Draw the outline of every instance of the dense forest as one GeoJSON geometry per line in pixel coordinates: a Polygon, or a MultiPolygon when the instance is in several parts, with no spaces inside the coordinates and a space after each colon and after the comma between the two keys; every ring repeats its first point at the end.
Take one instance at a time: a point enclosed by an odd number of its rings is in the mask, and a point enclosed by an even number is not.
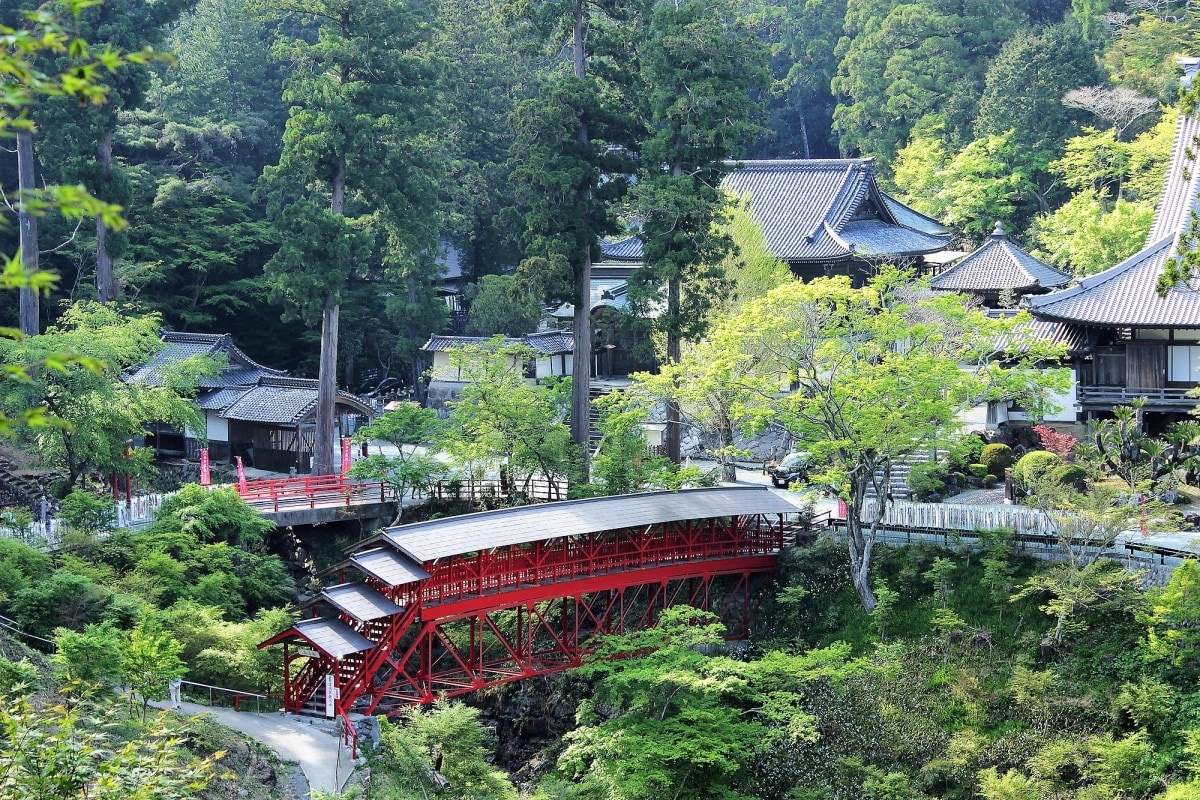
{"type": "MultiPolygon", "coordinates": [[[[447,0],[437,3],[240,0],[110,1],[81,13],[80,34],[127,49],[149,44],[174,57],[120,73],[107,104],[82,110],[69,98],[43,98],[29,112],[38,127],[30,142],[34,184],[83,183],[98,197],[123,206],[130,225],[123,230],[47,217],[38,231],[41,266],[61,276],[54,293],[40,305],[42,329],[72,300],[118,297],[136,310],[160,312],[167,328],[230,334],[260,362],[316,377],[324,300],[339,300],[338,385],[369,392],[387,375],[409,382],[417,346],[448,323],[434,288],[446,247],[457,248],[470,281],[525,265],[521,287],[538,303],[570,297],[559,264],[566,238],[623,234],[636,219],[653,229],[654,206],[670,202],[669,189],[627,193],[628,182],[608,180],[591,198],[589,230],[569,233],[538,200],[562,191],[575,157],[593,173],[647,178],[671,157],[661,137],[672,79],[669,24],[700,41],[694,21],[663,16],[636,2],[583,3],[589,98],[570,97],[572,4],[447,0]],[[555,125],[555,106],[578,118],[589,102],[591,147],[585,155],[541,149],[555,125]],[[341,65],[354,88],[328,107],[316,99],[343,49],[363,55],[341,65]],[[346,153],[341,213],[326,214],[337,167],[330,153],[346,153]]],[[[725,0],[703,12],[721,23],[706,45],[742,65],[710,89],[741,122],[720,132],[708,158],[874,157],[889,188],[907,202],[957,228],[967,248],[1001,219],[1014,239],[1056,264],[1084,274],[1105,267],[1134,248],[1147,224],[1169,142],[1169,112],[1179,90],[1173,56],[1194,50],[1198,21],[1187,2],[1054,2],[839,0],[800,2],[725,0]]],[[[18,159],[11,152],[0,159],[0,186],[18,187],[18,159]]],[[[15,24],[31,2],[7,2],[0,23],[15,24]]],[[[0,249],[16,252],[18,229],[0,229],[0,249]]],[[[4,317],[16,320],[16,298],[6,296],[4,317]]]]}
{"type": "MultiPolygon", "coordinates": [[[[722,440],[771,420],[830,464],[814,481],[850,499],[846,533],[785,550],[772,583],[758,587],[756,626],[746,647],[726,647],[716,618],[686,607],[663,614],[656,628],[601,642],[599,657],[575,672],[405,713],[385,728],[357,793],[365,798],[722,799],[1184,800],[1200,796],[1200,579],[1195,562],[1149,571],[1098,556],[1140,520],[1129,498],[1148,493],[1190,502],[1200,467],[1200,430],[1182,425],[1150,438],[1125,407],[1078,439],[1051,431],[1009,445],[955,432],[954,415],[992,390],[1036,409],[1058,379],[1034,345],[997,365],[995,342],[1011,338],[1013,321],[988,317],[959,297],[926,298],[890,268],[863,288],[835,278],[798,283],[764,250],[745,209],[727,209],[718,187],[731,159],[869,156],[895,196],[954,227],[966,248],[1002,221],[1013,239],[1076,276],[1107,268],[1142,244],[1170,146],[1179,83],[1175,57],[1200,51],[1200,18],[1189,1],[875,0],[544,0],[157,0],[70,0],[61,7],[11,0],[0,11],[4,39],[0,177],[15,224],[0,226],[0,253],[17,253],[0,278],[0,319],[30,335],[4,330],[5,383],[0,426],[66,474],[52,553],[28,509],[6,510],[0,525],[0,797],[287,797],[256,750],[205,722],[156,721],[147,706],[174,678],[277,695],[283,677],[278,653],[256,647],[291,623],[289,604],[313,592],[313,572],[342,558],[339,540],[313,549],[263,520],[231,490],[187,486],[167,499],[146,529],[115,529],[111,503],[86,491],[89,473],[153,469],[125,440],[151,420],[196,428],[188,393],[202,371],[141,388],[121,378],[158,348],[158,329],[231,334],[256,360],[366,392],[391,378],[416,387],[419,344],[451,322],[436,288],[453,247],[469,281],[475,332],[579,296],[600,238],[640,232],[647,262],[630,286],[634,311],[655,308],[661,374],[597,404],[602,437],[575,497],[692,485],[700,472],[650,455],[640,426],[652,401],[703,408],[722,440]],[[861,521],[867,483],[916,442],[940,444],[948,455],[909,474],[915,492],[993,485],[1011,467],[1022,502],[1059,521],[1055,560],[1033,557],[1009,531],[983,531],[936,546],[885,547],[861,521]],[[823,406],[853,409],[840,429],[815,423],[823,406]],[[746,354],[766,340],[776,362],[763,366],[746,354]],[[40,299],[22,280],[58,279],[40,299]],[[805,391],[780,393],[783,373],[804,381],[805,391]]],[[[513,482],[579,475],[568,415],[583,379],[532,385],[486,358],[448,419],[404,404],[359,435],[398,444],[399,459],[362,459],[357,468],[404,494],[455,467],[503,464],[513,482]]],[[[1166,500],[1151,499],[1149,524],[1180,527],[1166,500]]]]}

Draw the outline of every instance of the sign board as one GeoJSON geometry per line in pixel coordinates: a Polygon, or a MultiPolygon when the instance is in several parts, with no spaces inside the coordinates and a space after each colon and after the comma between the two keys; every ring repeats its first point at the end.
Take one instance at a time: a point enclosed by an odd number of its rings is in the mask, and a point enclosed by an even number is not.
{"type": "Polygon", "coordinates": [[[327,674],[325,677],[325,717],[331,719],[335,716],[335,702],[337,691],[335,684],[335,678],[333,674],[327,674]]]}
{"type": "Polygon", "coordinates": [[[341,439],[341,472],[344,476],[351,468],[353,458],[352,453],[351,440],[348,436],[341,439]]]}
{"type": "Polygon", "coordinates": [[[312,658],[319,657],[318,651],[310,648],[301,648],[297,650],[297,656],[303,656],[312,658]]]}
{"type": "Polygon", "coordinates": [[[209,450],[206,448],[200,451],[200,485],[207,486],[211,484],[211,477],[209,455],[209,450]]]}

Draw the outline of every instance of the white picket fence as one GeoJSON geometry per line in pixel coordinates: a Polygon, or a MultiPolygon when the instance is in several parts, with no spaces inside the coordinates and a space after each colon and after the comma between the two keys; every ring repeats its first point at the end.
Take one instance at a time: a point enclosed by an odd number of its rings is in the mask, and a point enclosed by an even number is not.
{"type": "MultiPolygon", "coordinates": [[[[1015,505],[1001,506],[942,503],[937,504],[906,501],[885,502],[886,506],[883,518],[883,526],[945,531],[963,531],[1009,529],[1021,534],[1053,535],[1055,530],[1054,522],[1049,516],[1035,509],[1015,505]]],[[[879,498],[868,498],[864,504],[862,520],[874,519],[878,508],[879,498]]]]}
{"type": "MultiPolygon", "coordinates": [[[[175,493],[142,495],[118,501],[113,508],[113,527],[117,529],[140,529],[149,525],[165,499],[175,493]]],[[[45,524],[39,521],[35,521],[25,528],[21,529],[0,525],[0,536],[17,539],[42,550],[55,550],[60,546],[63,526],[57,518],[52,516],[47,518],[45,524]]]]}

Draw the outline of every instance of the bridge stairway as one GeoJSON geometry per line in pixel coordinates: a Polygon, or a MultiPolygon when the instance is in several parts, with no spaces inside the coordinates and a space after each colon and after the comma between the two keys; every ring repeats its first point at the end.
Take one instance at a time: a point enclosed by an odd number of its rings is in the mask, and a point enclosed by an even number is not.
{"type": "MultiPolygon", "coordinates": [[[[907,483],[908,476],[913,467],[930,461],[935,457],[939,459],[945,455],[946,451],[942,449],[933,450],[922,448],[910,454],[897,457],[892,461],[889,487],[892,499],[901,500],[911,500],[912,492],[907,483]]],[[[880,469],[875,472],[876,481],[882,482],[884,475],[884,470],[880,469]]],[[[875,497],[876,493],[872,487],[868,487],[867,497],[875,497]]]]}

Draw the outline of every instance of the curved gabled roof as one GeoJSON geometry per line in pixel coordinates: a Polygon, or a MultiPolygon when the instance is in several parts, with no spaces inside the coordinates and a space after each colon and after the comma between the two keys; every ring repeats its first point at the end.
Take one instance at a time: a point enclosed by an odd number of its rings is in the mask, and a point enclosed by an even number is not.
{"type": "MultiPolygon", "coordinates": [[[[317,380],[294,378],[266,378],[259,385],[249,389],[219,414],[222,418],[277,424],[296,424],[313,415],[317,407],[318,395],[318,384],[317,380]]],[[[375,410],[353,395],[338,391],[335,403],[370,417],[375,415],[375,410]]]]}
{"type": "Polygon", "coordinates": [[[1109,327],[1177,328],[1200,328],[1200,287],[1176,286],[1163,298],[1157,293],[1157,281],[1165,264],[1185,246],[1181,241],[1200,206],[1200,119],[1181,114],[1177,122],[1173,153],[1156,210],[1147,246],[1118,265],[1082,280],[1078,285],[1040,297],[1027,298],[1026,305],[1037,316],[1071,322],[1109,327]]]}
{"type": "Polygon", "coordinates": [[[1027,290],[1060,287],[1070,282],[1072,277],[1043,263],[1006,238],[1001,224],[997,222],[994,232],[982,246],[930,281],[932,288],[940,290],[972,291],[1027,290]]]}
{"type": "Polygon", "coordinates": [[[750,211],[762,227],[767,250],[784,261],[834,261],[862,257],[878,257],[919,255],[945,249],[950,235],[934,234],[901,223],[892,209],[901,204],[884,196],[875,184],[872,159],[817,159],[809,160],[770,160],[730,163],[732,170],[721,184],[731,192],[750,196],[750,211]]]}
{"type": "Polygon", "coordinates": [[[1168,237],[1104,272],[1082,279],[1078,285],[1046,295],[1026,298],[1025,303],[1031,312],[1040,317],[1070,322],[1111,327],[1200,328],[1200,292],[1178,288],[1174,289],[1164,298],[1157,294],[1156,283],[1164,265],[1173,252],[1174,237],[1168,237]]]}

